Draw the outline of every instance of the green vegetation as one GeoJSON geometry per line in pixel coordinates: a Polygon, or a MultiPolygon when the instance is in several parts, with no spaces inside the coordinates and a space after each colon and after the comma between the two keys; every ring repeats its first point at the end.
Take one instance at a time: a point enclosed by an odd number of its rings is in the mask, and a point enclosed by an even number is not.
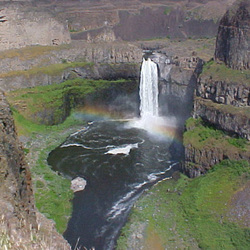
{"type": "Polygon", "coordinates": [[[12,49],[0,52],[0,59],[11,58],[18,57],[18,59],[23,61],[32,59],[40,56],[43,55],[49,54],[51,51],[55,51],[69,48],[70,45],[62,44],[64,45],[52,46],[43,46],[39,45],[35,46],[28,46],[23,48],[17,49],[12,49]]]}
{"type": "Polygon", "coordinates": [[[49,152],[55,148],[55,144],[44,149],[39,152],[39,157],[35,165],[32,169],[33,182],[35,179],[35,198],[36,206],[40,212],[44,214],[46,217],[55,221],[58,232],[63,233],[65,230],[70,216],[72,211],[72,205],[70,201],[73,197],[73,193],[70,189],[70,180],[64,178],[60,176],[49,167],[46,160],[49,152]]]}
{"type": "MultiPolygon", "coordinates": [[[[12,109],[14,119],[16,128],[19,136],[23,135],[26,136],[30,137],[34,137],[38,134],[44,134],[61,131],[75,125],[79,125],[83,122],[75,118],[75,117],[74,113],[68,117],[66,119],[63,123],[57,125],[49,126],[35,123],[27,119],[16,110],[12,109]]],[[[30,149],[25,147],[24,151],[25,153],[29,153],[30,149]]]]}
{"type": "Polygon", "coordinates": [[[169,15],[172,10],[172,7],[166,7],[164,11],[164,13],[165,15],[169,15]]]}
{"type": "Polygon", "coordinates": [[[31,168],[36,207],[37,207],[39,211],[43,213],[46,217],[55,221],[58,232],[63,233],[66,228],[68,220],[72,211],[72,205],[70,201],[73,197],[73,193],[70,189],[70,180],[64,178],[53,171],[47,163],[47,157],[50,151],[63,142],[70,132],[72,132],[83,126],[82,121],[75,119],[73,114],[67,118],[65,122],[61,124],[52,126],[39,125],[25,119],[25,118],[15,111],[14,116],[15,123],[19,136],[21,135],[25,136],[26,140],[25,150],[27,159],[31,168]]]}
{"type": "Polygon", "coordinates": [[[236,70],[229,68],[223,63],[216,63],[215,61],[211,60],[203,66],[203,70],[201,74],[201,77],[211,77],[213,80],[218,81],[225,81],[229,83],[234,83],[250,85],[250,75],[249,71],[245,70],[236,70]]]}
{"type": "Polygon", "coordinates": [[[248,144],[248,143],[247,139],[241,138],[229,138],[228,141],[230,144],[236,147],[241,149],[245,149],[247,144],[248,144]]]}
{"type": "Polygon", "coordinates": [[[250,144],[247,140],[240,138],[233,138],[227,135],[220,130],[215,129],[215,128],[204,123],[201,118],[197,119],[189,118],[186,122],[186,126],[187,130],[184,134],[184,138],[183,139],[184,145],[190,144],[194,147],[198,149],[205,147],[221,148],[222,149],[230,154],[230,152],[234,152],[249,151],[250,149],[250,144]]]}
{"type": "Polygon", "coordinates": [[[26,78],[30,78],[30,77],[35,75],[44,74],[48,75],[53,76],[57,75],[62,72],[66,69],[68,68],[83,67],[89,67],[93,66],[93,63],[83,62],[75,62],[69,63],[63,62],[65,63],[52,64],[47,66],[39,67],[34,67],[30,69],[22,71],[8,71],[10,72],[0,74],[0,76],[1,78],[18,76],[25,76],[26,78]]]}
{"type": "MultiPolygon", "coordinates": [[[[155,244],[152,240],[152,235],[157,235],[161,244],[161,249],[176,249],[244,249],[248,249],[249,245],[249,228],[245,227],[233,212],[235,208],[232,202],[232,198],[237,196],[238,192],[244,190],[245,186],[250,176],[250,166],[248,162],[244,161],[232,161],[226,160],[217,165],[204,176],[199,177],[195,179],[190,179],[182,174],[177,182],[173,179],[162,182],[155,186],[150,190],[137,202],[132,210],[129,220],[124,228],[118,241],[118,249],[125,249],[131,244],[132,234],[136,232],[142,233],[144,236],[141,244],[148,249],[155,244]]],[[[243,222],[245,218],[241,218],[243,222]]]]}
{"type": "MultiPolygon", "coordinates": [[[[110,81],[104,80],[94,80],[82,79],[78,78],[73,80],[69,80],[59,84],[55,84],[44,86],[38,86],[33,88],[21,89],[7,93],[7,98],[14,110],[16,115],[17,120],[21,121],[23,119],[21,116],[28,120],[34,121],[35,123],[50,124],[57,124],[63,121],[69,111],[77,105],[77,102],[83,101],[84,97],[89,94],[93,93],[99,90],[107,88],[115,84],[126,82],[125,80],[110,81]]],[[[24,122],[27,123],[26,119],[24,122]]]]}

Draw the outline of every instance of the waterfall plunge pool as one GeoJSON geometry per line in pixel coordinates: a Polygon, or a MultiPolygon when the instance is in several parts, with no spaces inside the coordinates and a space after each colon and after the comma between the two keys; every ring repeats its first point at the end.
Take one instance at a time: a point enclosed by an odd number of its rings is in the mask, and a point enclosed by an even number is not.
{"type": "Polygon", "coordinates": [[[49,154],[48,161],[54,171],[58,171],[67,178],[83,177],[88,183],[83,191],[76,192],[73,201],[73,212],[64,236],[73,248],[84,249],[111,250],[115,248],[115,243],[120,230],[125,223],[130,210],[134,203],[144,191],[161,180],[171,177],[172,173],[179,168],[179,162],[183,154],[183,148],[176,135],[175,120],[167,118],[159,117],[158,96],[158,80],[157,65],[149,59],[143,60],[140,84],[140,110],[141,118],[129,122],[121,121],[101,121],[91,122],[87,128],[71,135],[64,143],[49,154]]]}
{"type": "Polygon", "coordinates": [[[178,165],[182,152],[182,147],[178,142],[165,136],[153,135],[144,130],[131,127],[127,122],[113,121],[98,121],[91,124],[86,129],[72,135],[60,146],[51,152],[48,158],[48,162],[52,167],[52,169],[61,173],[67,178],[72,179],[79,176],[88,181],[84,191],[76,192],[73,201],[73,212],[64,235],[74,250],[75,245],[89,249],[93,247],[98,250],[103,250],[114,249],[116,240],[122,227],[125,223],[130,210],[136,200],[142,193],[146,189],[165,178],[169,178],[174,171],[178,169],[178,165]]]}

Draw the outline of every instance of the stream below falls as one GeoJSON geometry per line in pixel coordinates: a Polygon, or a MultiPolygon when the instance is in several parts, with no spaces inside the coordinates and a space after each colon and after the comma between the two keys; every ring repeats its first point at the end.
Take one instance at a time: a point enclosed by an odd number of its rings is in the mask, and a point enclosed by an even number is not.
{"type": "Polygon", "coordinates": [[[165,133],[152,134],[143,129],[136,128],[130,125],[129,121],[98,121],[89,123],[87,127],[69,136],[65,142],[49,154],[48,161],[53,170],[57,171],[66,177],[72,179],[79,176],[84,178],[87,182],[85,189],[75,193],[73,201],[73,212],[64,235],[74,250],[76,245],[80,249],[88,249],[105,250],[114,249],[119,232],[126,221],[131,208],[140,195],[147,189],[161,180],[170,177],[179,167],[179,162],[183,154],[182,144],[173,137],[168,137],[165,129],[165,133]]]}

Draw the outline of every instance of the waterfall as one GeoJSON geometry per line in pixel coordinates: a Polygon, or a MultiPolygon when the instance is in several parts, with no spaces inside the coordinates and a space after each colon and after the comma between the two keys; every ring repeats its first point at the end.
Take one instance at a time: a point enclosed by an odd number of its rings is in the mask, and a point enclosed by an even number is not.
{"type": "Polygon", "coordinates": [[[142,119],[153,116],[158,117],[158,73],[157,66],[149,57],[146,61],[143,57],[142,69],[141,67],[140,91],[139,93],[141,102],[140,105],[140,114],[142,119]]]}
{"type": "MultiPolygon", "coordinates": [[[[175,133],[176,121],[175,117],[167,117],[159,116],[159,110],[158,97],[159,93],[158,88],[158,70],[156,62],[155,64],[149,57],[146,61],[143,57],[143,60],[141,70],[141,75],[139,91],[140,101],[140,119],[135,119],[131,121],[126,125],[129,127],[134,127],[138,128],[143,129],[149,132],[150,134],[155,135],[155,138],[160,139],[165,138],[160,135],[162,134],[167,133],[173,134],[175,133]]],[[[166,78],[170,70],[170,68],[167,73],[166,78]]]]}

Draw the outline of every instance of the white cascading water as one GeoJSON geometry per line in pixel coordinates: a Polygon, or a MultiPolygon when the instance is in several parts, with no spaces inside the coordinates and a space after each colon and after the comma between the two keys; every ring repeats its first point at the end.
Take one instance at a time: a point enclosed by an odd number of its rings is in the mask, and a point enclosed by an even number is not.
{"type": "Polygon", "coordinates": [[[146,61],[143,57],[143,60],[141,69],[140,90],[139,88],[140,102],[140,119],[134,119],[133,121],[129,122],[128,126],[135,127],[146,130],[151,134],[155,134],[161,131],[167,130],[166,126],[175,127],[175,118],[167,117],[163,117],[159,116],[159,112],[158,97],[159,94],[158,89],[158,70],[156,62],[155,64],[149,57],[146,61]]]}
{"type": "Polygon", "coordinates": [[[152,117],[158,117],[158,71],[157,66],[149,57],[147,61],[143,58],[142,68],[141,69],[140,90],[139,95],[140,93],[140,114],[142,119],[146,119],[152,117]]]}

